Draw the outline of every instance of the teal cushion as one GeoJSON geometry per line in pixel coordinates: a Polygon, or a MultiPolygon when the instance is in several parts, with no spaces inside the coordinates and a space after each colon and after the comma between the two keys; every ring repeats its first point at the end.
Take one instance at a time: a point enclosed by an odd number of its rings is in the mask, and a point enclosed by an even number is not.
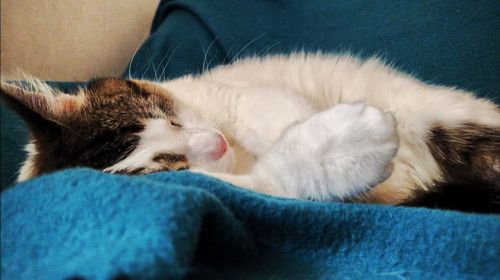
{"type": "MultiPolygon", "coordinates": [[[[15,181],[20,167],[26,156],[26,152],[24,151],[24,147],[28,141],[28,131],[22,120],[12,111],[3,105],[0,108],[0,123],[1,129],[0,138],[1,142],[0,151],[0,181],[2,190],[8,187],[15,181]]],[[[77,87],[82,85],[82,83],[56,82],[49,82],[49,84],[68,92],[72,91],[77,87]]]]}
{"type": "MultiPolygon", "coordinates": [[[[323,1],[319,0],[303,1],[274,1],[191,0],[169,1],[163,0],[160,4],[153,23],[151,36],[144,44],[126,70],[124,76],[161,80],[177,77],[184,74],[200,72],[204,69],[229,62],[238,57],[301,50],[333,52],[350,52],[364,57],[375,55],[382,57],[400,69],[411,73],[428,82],[457,87],[473,91],[478,95],[500,102],[500,8],[497,1],[453,1],[449,0],[421,1],[323,1]]],[[[1,183],[3,188],[12,181],[23,157],[22,148],[26,141],[26,132],[19,120],[2,107],[1,166],[1,183]]]]}
{"type": "Polygon", "coordinates": [[[405,0],[401,1],[325,1],[321,0],[301,1],[199,1],[164,1],[160,5],[152,26],[152,36],[138,53],[126,75],[130,72],[135,77],[144,77],[161,80],[179,76],[187,73],[200,72],[205,68],[232,61],[236,57],[302,50],[332,52],[350,52],[364,57],[376,55],[383,58],[398,68],[428,82],[461,88],[473,91],[478,95],[500,101],[500,6],[497,1],[454,1],[450,0],[420,1],[405,0]]]}

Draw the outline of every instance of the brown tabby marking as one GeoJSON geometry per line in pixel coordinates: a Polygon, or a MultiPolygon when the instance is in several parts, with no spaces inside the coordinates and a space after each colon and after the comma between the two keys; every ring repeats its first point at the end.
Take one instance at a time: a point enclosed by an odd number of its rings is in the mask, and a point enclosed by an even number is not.
{"type": "Polygon", "coordinates": [[[443,172],[444,178],[426,190],[418,188],[414,188],[411,196],[402,204],[408,206],[414,206],[455,210],[482,213],[500,213],[500,127],[490,127],[468,123],[455,127],[446,127],[442,125],[438,125],[431,130],[428,145],[433,155],[443,172]]]}
{"type": "Polygon", "coordinates": [[[437,125],[430,130],[427,141],[427,145],[443,174],[443,178],[425,186],[419,185],[408,186],[409,190],[403,189],[401,184],[384,182],[369,192],[348,200],[350,202],[388,203],[385,199],[391,199],[399,204],[410,206],[423,206],[431,208],[439,208],[461,210],[472,212],[491,213],[500,211],[500,126],[494,127],[470,123],[466,123],[455,127],[443,125],[437,125]]]}
{"type": "Polygon", "coordinates": [[[161,164],[162,168],[162,170],[178,170],[189,169],[190,167],[187,158],[183,155],[167,153],[157,154],[153,159],[153,161],[161,164]]]}
{"type": "Polygon", "coordinates": [[[500,126],[496,127],[488,127],[475,124],[464,124],[457,127],[451,128],[439,125],[432,129],[428,141],[428,145],[434,157],[442,169],[445,177],[445,181],[459,181],[463,179],[474,178],[478,178],[500,187],[500,126]]]}
{"type": "MultiPolygon", "coordinates": [[[[28,160],[28,166],[33,167],[26,173],[34,176],[69,167],[84,166],[100,169],[104,169],[127,157],[138,145],[140,138],[138,134],[144,129],[144,120],[155,118],[173,120],[175,116],[175,105],[173,100],[153,85],[149,85],[142,82],[110,78],[104,78],[91,81],[86,88],[81,90],[77,95],[58,94],[54,95],[49,92],[32,92],[13,85],[2,83],[1,90],[2,100],[15,110],[25,119],[31,131],[30,140],[35,146],[35,151],[28,160]]],[[[184,159],[180,164],[184,164],[184,159]]]]}

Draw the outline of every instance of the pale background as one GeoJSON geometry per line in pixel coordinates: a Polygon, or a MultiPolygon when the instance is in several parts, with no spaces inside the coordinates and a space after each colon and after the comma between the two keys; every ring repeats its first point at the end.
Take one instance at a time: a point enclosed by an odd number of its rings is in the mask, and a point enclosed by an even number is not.
{"type": "Polygon", "coordinates": [[[159,0],[1,0],[1,70],[3,78],[15,78],[19,69],[42,79],[49,80],[74,81],[83,80],[98,76],[116,76],[121,74],[125,68],[130,58],[140,43],[148,34],[152,19],[159,0]]]}

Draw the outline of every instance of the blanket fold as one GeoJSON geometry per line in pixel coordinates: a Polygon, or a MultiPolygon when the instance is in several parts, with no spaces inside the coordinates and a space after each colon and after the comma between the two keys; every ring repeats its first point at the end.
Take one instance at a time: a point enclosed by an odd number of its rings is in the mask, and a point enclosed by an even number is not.
{"type": "Polygon", "coordinates": [[[217,180],[187,172],[161,173],[140,177],[105,174],[87,169],[75,169],[49,175],[21,184],[2,194],[1,203],[2,238],[1,243],[2,279],[63,279],[77,276],[86,279],[111,279],[116,276],[128,276],[134,279],[179,279],[183,278],[208,279],[335,279],[343,277],[354,279],[396,279],[403,277],[409,279],[492,279],[500,274],[500,217],[496,215],[463,214],[455,212],[367,205],[307,202],[275,198],[239,189],[217,180]]]}
{"type": "MultiPolygon", "coordinates": [[[[127,277],[136,279],[496,279],[500,277],[500,216],[472,214],[436,210],[370,205],[308,202],[275,198],[239,189],[217,180],[188,172],[160,173],[139,177],[105,174],[88,169],[73,169],[51,174],[14,186],[1,194],[1,279],[122,279],[127,277]]],[[[228,63],[243,56],[303,50],[331,52],[347,51],[364,56],[380,55],[399,68],[427,81],[474,91],[480,96],[500,102],[500,61],[498,57],[500,42],[500,7],[496,1],[453,1],[449,0],[405,1],[306,1],[162,0],[158,8],[150,36],[131,61],[123,76],[159,80],[199,73],[219,64],[228,63]]],[[[3,106],[1,113],[1,189],[12,183],[23,157],[22,149],[27,139],[27,132],[18,118],[3,106]]],[[[76,84],[57,84],[66,90],[76,84]]]]}

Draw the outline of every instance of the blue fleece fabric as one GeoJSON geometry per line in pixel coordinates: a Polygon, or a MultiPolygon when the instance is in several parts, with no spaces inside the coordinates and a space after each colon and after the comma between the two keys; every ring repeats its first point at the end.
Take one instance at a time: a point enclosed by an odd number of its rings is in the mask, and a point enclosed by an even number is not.
{"type": "Polygon", "coordinates": [[[2,279],[63,279],[77,276],[86,279],[111,279],[118,276],[129,276],[135,279],[360,279],[496,279],[500,274],[500,217],[493,215],[476,215],[434,210],[333,203],[316,203],[274,198],[235,188],[225,183],[186,172],[162,173],[139,177],[105,174],[87,169],[76,169],[45,176],[19,185],[3,193],[1,199],[1,214],[2,232],[1,247],[2,279]]]}
{"type": "MultiPolygon", "coordinates": [[[[274,198],[238,189],[216,180],[186,172],[162,173],[139,177],[104,174],[87,169],[73,169],[49,175],[15,186],[1,194],[1,279],[62,279],[74,277],[89,279],[109,279],[124,276],[140,279],[489,279],[500,279],[500,216],[467,214],[457,212],[371,205],[305,202],[274,198]]],[[[152,33],[124,74],[159,80],[196,72],[247,55],[296,50],[350,51],[366,56],[378,54],[405,70],[427,81],[473,90],[479,95],[499,101],[500,83],[500,35],[500,7],[496,0],[466,1],[438,0],[416,1],[329,1],[269,0],[247,1],[221,0],[161,1],[153,24],[152,33]]],[[[16,117],[2,107],[1,113],[1,188],[10,185],[22,158],[21,148],[26,139],[26,131],[16,117]]]]}

